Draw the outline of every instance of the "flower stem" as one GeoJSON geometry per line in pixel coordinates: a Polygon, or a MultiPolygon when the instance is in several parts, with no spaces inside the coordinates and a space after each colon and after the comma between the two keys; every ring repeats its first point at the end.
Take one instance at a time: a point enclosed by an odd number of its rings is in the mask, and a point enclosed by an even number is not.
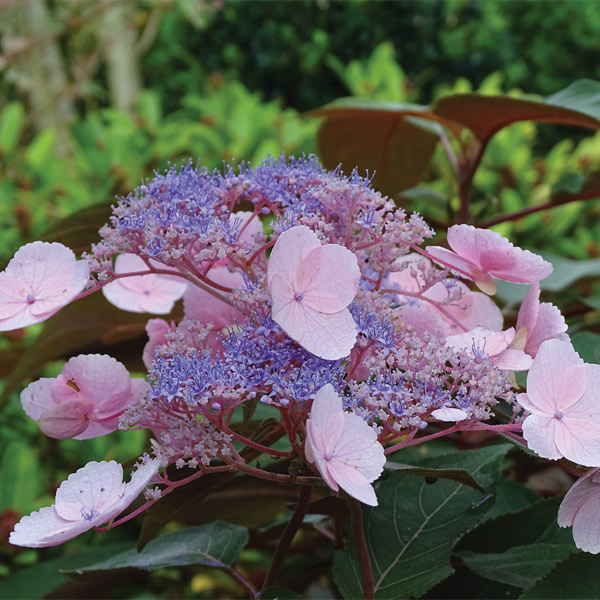
{"type": "Polygon", "coordinates": [[[373,600],[374,596],[374,581],[364,532],[362,506],[360,502],[353,498],[348,498],[348,504],[350,512],[353,533],[361,572],[363,592],[362,597],[366,600],[373,600]]]}
{"type": "Polygon", "coordinates": [[[281,570],[285,558],[296,534],[306,514],[311,496],[312,488],[307,485],[303,485],[300,489],[295,509],[280,539],[276,549],[263,585],[263,590],[275,584],[281,570]]]}

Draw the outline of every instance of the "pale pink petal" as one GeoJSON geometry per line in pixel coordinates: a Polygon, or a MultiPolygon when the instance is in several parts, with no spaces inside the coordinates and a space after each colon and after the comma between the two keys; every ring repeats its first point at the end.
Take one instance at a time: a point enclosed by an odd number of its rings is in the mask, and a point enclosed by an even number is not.
{"type": "Polygon", "coordinates": [[[520,406],[527,411],[536,414],[549,417],[554,417],[555,412],[552,407],[548,407],[547,409],[541,408],[532,403],[526,393],[517,394],[516,398],[520,406]]]}
{"type": "Polygon", "coordinates": [[[22,518],[15,526],[9,537],[9,542],[14,545],[33,548],[41,548],[61,544],[92,528],[95,524],[88,520],[70,521],[61,518],[57,513],[54,506],[41,508],[42,509],[22,518]]]}
{"type": "Polygon", "coordinates": [[[600,553],[600,492],[597,490],[587,495],[578,510],[573,523],[573,536],[576,546],[583,551],[594,554],[600,553]]]}
{"type": "Polygon", "coordinates": [[[519,309],[516,327],[516,331],[526,326],[528,334],[528,338],[532,333],[535,328],[538,318],[540,302],[539,304],[540,291],[539,282],[534,282],[531,286],[527,294],[523,300],[519,309]]]}
{"type": "Polygon", "coordinates": [[[569,343],[557,340],[548,340],[542,344],[528,373],[527,382],[527,392],[530,401],[541,410],[555,413],[559,408],[559,401],[562,408],[572,403],[570,399],[581,397],[581,392],[577,386],[571,395],[561,382],[564,372],[568,367],[583,364],[583,362],[569,343]],[[567,398],[561,398],[559,394],[564,390],[568,394],[567,398]]]}
{"type": "Polygon", "coordinates": [[[448,232],[448,244],[461,257],[475,264],[483,271],[499,279],[523,283],[530,283],[546,278],[552,271],[552,265],[538,255],[514,246],[505,238],[498,233],[487,229],[478,229],[472,226],[463,224],[452,226],[448,232]]]}
{"type": "Polygon", "coordinates": [[[444,407],[432,411],[431,415],[438,420],[448,422],[456,422],[464,420],[470,416],[466,412],[461,409],[448,407],[444,407]]]}
{"type": "Polygon", "coordinates": [[[341,397],[337,394],[331,384],[327,384],[320,389],[315,396],[311,409],[310,416],[308,421],[311,425],[312,431],[310,438],[313,448],[314,454],[324,456],[335,448],[344,427],[343,405],[341,397]]]}
{"type": "Polygon", "coordinates": [[[328,466],[332,477],[340,484],[338,485],[351,496],[359,501],[371,506],[377,506],[378,504],[376,495],[373,487],[360,471],[351,466],[347,465],[344,461],[335,456],[328,466]]]}
{"type": "Polygon", "coordinates": [[[348,309],[343,310],[337,313],[325,314],[308,309],[303,310],[303,331],[300,337],[291,336],[308,351],[321,358],[328,360],[336,360],[348,356],[355,344],[358,331],[355,323],[348,309]]]}
{"type": "Polygon", "coordinates": [[[56,404],[52,396],[52,389],[55,382],[55,378],[43,378],[30,384],[21,392],[20,400],[25,413],[33,420],[37,422],[41,415],[56,404]]]}
{"type": "Polygon", "coordinates": [[[270,292],[274,275],[279,275],[285,277],[292,286],[296,280],[302,263],[308,254],[313,250],[321,247],[321,243],[317,235],[305,226],[297,226],[281,233],[274,246],[269,259],[267,277],[270,292]]]}
{"type": "Polygon", "coordinates": [[[383,469],[385,458],[383,447],[378,443],[376,433],[360,416],[343,411],[342,399],[335,391],[331,384],[327,384],[316,394],[307,424],[306,453],[307,460],[314,462],[328,486],[337,492],[339,486],[352,496],[371,505],[376,505],[377,501],[370,482],[379,477],[383,469]]]}
{"type": "Polygon", "coordinates": [[[568,410],[569,416],[585,420],[600,422],[600,365],[592,364],[585,364],[572,367],[567,370],[571,376],[571,379],[564,379],[561,383],[565,387],[558,392],[564,398],[568,397],[571,398],[577,397],[580,390],[583,390],[577,401],[570,404],[563,403],[563,401],[559,401],[559,407],[564,411],[568,410]]]}
{"type": "Polygon", "coordinates": [[[356,256],[346,248],[340,245],[328,244],[312,251],[306,258],[299,269],[298,277],[297,290],[302,294],[304,302],[313,309],[320,312],[331,313],[341,311],[349,305],[356,295],[360,279],[360,272],[356,256]]]}
{"type": "MultiPolygon", "coordinates": [[[[570,414],[566,414],[562,419],[556,419],[557,423],[555,433],[555,442],[556,446],[563,456],[576,463],[586,466],[595,467],[600,466],[600,424],[596,422],[574,418],[570,414]]],[[[598,418],[598,412],[595,416],[598,418]]]]}
{"type": "Polygon", "coordinates": [[[106,462],[99,462],[91,461],[70,476],[61,484],[56,493],[55,506],[57,513],[61,518],[74,521],[85,519],[97,522],[100,515],[118,503],[124,495],[126,485],[123,481],[123,471],[122,466],[114,461],[106,462]]]}
{"type": "Polygon", "coordinates": [[[384,448],[378,443],[376,431],[371,427],[358,415],[344,411],[344,427],[343,432],[336,444],[333,452],[338,459],[360,472],[369,482],[379,478],[382,472],[385,461],[384,448]]]}
{"type": "Polygon", "coordinates": [[[533,414],[526,418],[523,424],[523,436],[527,442],[529,448],[541,457],[556,460],[564,457],[555,442],[558,419],[541,415],[533,414]]]}
{"type": "Polygon", "coordinates": [[[230,221],[238,219],[241,221],[239,241],[251,244],[253,243],[257,234],[264,236],[264,229],[260,218],[251,211],[238,211],[230,215],[230,221]]]}
{"type": "Polygon", "coordinates": [[[424,303],[425,308],[444,319],[447,324],[447,334],[458,334],[464,331],[454,322],[457,321],[468,331],[480,326],[493,331],[501,331],[503,324],[503,316],[498,306],[485,294],[478,292],[471,292],[466,285],[455,280],[448,280],[452,283],[448,287],[442,282],[437,283],[424,293],[423,296],[443,304],[455,291],[462,291],[462,297],[457,301],[442,307],[443,311],[428,303],[424,303]]]}
{"type": "Polygon", "coordinates": [[[415,253],[410,253],[397,259],[393,264],[394,268],[406,265],[401,271],[393,271],[389,273],[389,282],[393,285],[389,286],[403,291],[412,292],[417,292],[421,289],[425,282],[423,276],[423,271],[419,269],[419,265],[423,265],[427,268],[431,267],[431,262],[426,258],[419,254],[415,253]]]}
{"type": "MultiPolygon", "coordinates": [[[[166,334],[171,331],[175,331],[175,326],[162,319],[150,319],[146,325],[146,329],[149,339],[144,348],[142,357],[144,364],[149,371],[152,367],[156,347],[166,342],[166,334]]],[[[184,304],[185,302],[185,293],[184,295],[184,304]]]]}
{"type": "Polygon", "coordinates": [[[472,330],[465,333],[448,336],[446,339],[446,345],[457,350],[464,350],[468,353],[474,356],[486,356],[493,357],[506,350],[515,337],[515,331],[513,327],[505,331],[491,331],[481,327],[477,327],[472,330]]]}
{"type": "Polygon", "coordinates": [[[597,473],[600,469],[593,469],[577,480],[569,490],[563,499],[558,512],[558,526],[563,527],[572,526],[578,512],[586,498],[593,492],[600,493],[600,487],[593,480],[593,475],[597,473]]]}
{"type": "Polygon", "coordinates": [[[69,360],[63,368],[62,375],[80,390],[81,395],[91,399],[94,407],[94,417],[100,419],[106,418],[117,412],[121,411],[128,404],[131,388],[131,379],[126,368],[114,358],[107,355],[91,354],[93,355],[80,355],[69,360]]]}
{"type": "Polygon", "coordinates": [[[540,292],[539,285],[536,281],[532,286],[524,300],[519,311],[517,323],[517,329],[527,327],[527,335],[525,347],[525,351],[532,356],[535,357],[540,346],[546,340],[556,338],[554,339],[568,340],[565,335],[567,328],[564,318],[557,307],[549,303],[539,303],[540,292]]]}
{"type": "Polygon", "coordinates": [[[0,273],[0,332],[28,326],[46,320],[71,301],[85,288],[89,278],[89,269],[86,261],[77,261],[72,251],[59,243],[34,242],[21,247],[7,266],[5,272],[0,273]]]}
{"type": "MultiPolygon", "coordinates": [[[[182,297],[187,287],[187,282],[180,277],[151,273],[147,275],[139,275],[117,279],[107,284],[102,288],[102,292],[109,302],[121,309],[133,312],[146,312],[154,314],[168,314],[172,309],[175,302],[182,297]]],[[[116,258],[114,270],[117,274],[134,273],[150,270],[142,258],[133,254],[121,254],[116,258]]],[[[162,269],[173,270],[158,263],[152,263],[162,269]]]]}
{"type": "Polygon", "coordinates": [[[272,310],[272,319],[293,339],[299,341],[304,332],[305,312],[300,300],[295,297],[293,291],[288,285],[286,280],[283,276],[275,275],[272,280],[271,288],[272,310]]]}
{"type": "Polygon", "coordinates": [[[91,401],[84,397],[80,399],[70,399],[55,405],[44,412],[38,420],[38,424],[42,433],[50,437],[58,439],[69,439],[79,435],[87,428],[93,407],[91,401]]]}
{"type": "Polygon", "coordinates": [[[524,351],[512,348],[507,348],[507,349],[493,356],[492,361],[495,366],[502,370],[513,371],[525,371],[529,369],[533,362],[533,358],[524,352],[524,351]]]}
{"type": "Polygon", "coordinates": [[[130,481],[125,484],[125,493],[116,504],[102,513],[103,523],[111,520],[125,510],[139,495],[148,486],[160,467],[160,463],[157,459],[148,460],[142,464],[138,464],[132,473],[130,481]]]}
{"type": "MultiPolygon", "coordinates": [[[[219,299],[197,286],[189,285],[183,297],[184,312],[187,319],[196,320],[205,324],[213,322],[215,328],[220,329],[244,320],[244,315],[229,304],[219,299]]],[[[207,275],[208,279],[227,288],[244,289],[244,279],[242,274],[237,271],[232,272],[226,267],[213,267],[207,275]]]]}
{"type": "Polygon", "coordinates": [[[433,260],[441,265],[459,273],[459,274],[475,281],[485,276],[485,274],[479,266],[471,261],[445,248],[437,246],[428,246],[426,250],[433,260]]]}
{"type": "Polygon", "coordinates": [[[426,302],[421,301],[416,304],[407,304],[399,308],[402,318],[405,323],[413,328],[416,333],[421,334],[425,332],[445,334],[449,333],[450,327],[437,310],[433,307],[429,308],[426,302]]]}

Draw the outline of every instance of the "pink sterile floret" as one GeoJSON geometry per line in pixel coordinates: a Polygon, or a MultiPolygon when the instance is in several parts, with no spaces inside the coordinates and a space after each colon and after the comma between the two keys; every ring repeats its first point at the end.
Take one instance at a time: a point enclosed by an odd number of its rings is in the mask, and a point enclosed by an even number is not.
{"type": "Polygon", "coordinates": [[[600,553],[600,469],[592,469],[578,480],[565,495],[558,512],[558,525],[562,527],[573,526],[573,536],[576,546],[583,551],[595,554],[600,553]]]}
{"type": "MultiPolygon", "coordinates": [[[[184,294],[188,283],[181,277],[152,273],[142,258],[134,254],[121,254],[116,258],[114,269],[116,274],[135,273],[149,271],[149,275],[141,275],[119,278],[105,285],[102,289],[103,293],[107,300],[120,309],[132,312],[159,314],[168,314],[173,308],[174,303],[184,294]]],[[[154,261],[150,261],[154,267],[164,270],[175,270],[154,261]]]]}
{"type": "Polygon", "coordinates": [[[548,340],[541,344],[527,378],[527,394],[518,394],[517,399],[520,405],[531,414],[523,421],[523,434],[529,448],[544,458],[553,459],[565,458],[586,466],[600,466],[600,365],[585,364],[568,341],[548,340]]]}
{"type": "Polygon", "coordinates": [[[330,360],[342,358],[349,355],[356,341],[357,327],[347,307],[352,301],[357,293],[360,277],[360,272],[355,255],[344,246],[333,244],[321,245],[317,235],[305,226],[296,226],[282,233],[273,248],[268,265],[268,286],[272,302],[272,317],[290,337],[316,356],[330,360]]]}
{"type": "Polygon", "coordinates": [[[515,334],[515,329],[511,328],[500,332],[488,330],[482,327],[477,327],[466,333],[448,336],[446,340],[446,345],[457,350],[464,350],[470,355],[480,359],[488,356],[497,368],[510,371],[523,371],[529,369],[533,359],[518,347],[519,341],[515,334]]]}
{"type": "Polygon", "coordinates": [[[470,291],[464,283],[453,279],[441,281],[424,290],[426,282],[418,265],[429,269],[431,262],[418,254],[408,254],[400,261],[410,266],[401,271],[396,271],[389,274],[390,284],[399,290],[399,299],[405,303],[401,309],[403,320],[414,328],[417,333],[432,332],[447,335],[460,333],[481,326],[494,331],[502,330],[503,316],[497,305],[486,294],[470,291]],[[450,297],[460,294],[460,298],[444,306],[450,297]],[[409,294],[420,294],[418,299],[409,294]]]}
{"type": "Polygon", "coordinates": [[[54,505],[42,509],[22,518],[16,525],[9,538],[9,542],[15,545],[36,548],[57,545],[73,538],[83,532],[112,520],[128,507],[139,494],[149,483],[158,470],[160,463],[156,460],[151,460],[140,466],[133,472],[129,483],[123,483],[123,467],[114,461],[106,462],[90,462],[76,472],[72,474],[61,484],[56,493],[54,505]]]}
{"type": "Polygon", "coordinates": [[[452,226],[448,231],[448,243],[452,251],[436,246],[427,247],[427,251],[431,256],[437,262],[458,272],[462,275],[474,281],[481,290],[489,294],[495,293],[496,285],[493,278],[520,283],[533,283],[550,275],[553,269],[551,264],[532,252],[516,247],[499,233],[463,224],[452,226]]]}
{"type": "Polygon", "coordinates": [[[469,417],[468,413],[463,410],[458,408],[448,407],[444,407],[432,411],[431,415],[435,418],[440,421],[449,422],[456,422],[464,420],[469,417]]]}
{"type": "Polygon", "coordinates": [[[57,378],[43,378],[29,385],[21,394],[21,403],[27,415],[38,423],[42,432],[51,437],[62,439],[70,438],[85,439],[101,436],[116,430],[120,416],[129,405],[136,403],[138,399],[149,387],[144,379],[131,379],[127,370],[121,363],[107,355],[80,355],[69,360],[57,378]]]}
{"type": "Polygon", "coordinates": [[[0,331],[7,331],[24,327],[46,320],[75,298],[85,287],[89,279],[89,269],[86,261],[77,261],[73,252],[62,244],[37,241],[25,245],[16,252],[4,271],[0,273],[0,331]]]}
{"type": "Polygon", "coordinates": [[[309,417],[306,423],[307,433],[305,451],[307,460],[315,465],[329,487],[336,492],[340,487],[353,497],[368,505],[377,506],[377,500],[374,489],[371,483],[381,475],[386,460],[382,446],[377,440],[377,433],[358,415],[344,411],[341,397],[337,394],[331,384],[327,384],[318,391],[314,399],[309,417]]]}
{"type": "Polygon", "coordinates": [[[540,291],[538,282],[533,284],[520,307],[516,326],[517,332],[525,328],[526,336],[524,351],[531,356],[535,357],[540,346],[543,342],[549,339],[570,340],[566,334],[567,326],[564,318],[557,307],[549,303],[539,303],[540,291]]]}

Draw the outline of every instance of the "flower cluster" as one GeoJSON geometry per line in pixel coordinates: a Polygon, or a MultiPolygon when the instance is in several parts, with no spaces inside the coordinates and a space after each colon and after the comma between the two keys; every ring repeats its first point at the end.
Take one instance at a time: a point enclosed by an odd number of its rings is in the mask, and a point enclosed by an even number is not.
{"type": "MultiPolygon", "coordinates": [[[[130,379],[123,366],[106,356],[72,358],[56,380],[32,383],[22,394],[23,407],[48,436],[84,438],[119,429],[148,428],[153,434],[153,477],[157,487],[148,495],[150,504],[175,487],[166,474],[167,465],[195,469],[197,478],[216,469],[271,476],[248,464],[239,445],[274,456],[299,459],[333,491],[341,490],[364,503],[378,504],[373,483],[382,472],[386,454],[450,431],[486,429],[509,432],[543,457],[563,458],[600,468],[598,388],[598,368],[582,363],[568,342],[565,323],[556,306],[539,303],[539,283],[553,268],[539,256],[515,247],[497,233],[460,224],[448,230],[450,250],[423,243],[434,234],[418,214],[409,215],[373,189],[366,178],[324,170],[314,157],[296,159],[269,158],[256,168],[240,165],[213,172],[189,163],[169,169],[118,202],[110,223],[100,230],[102,239],[82,262],[60,249],[65,288],[57,288],[57,273],[34,265],[44,261],[37,242],[22,248],[1,276],[10,284],[0,299],[0,325],[19,326],[41,322],[80,294],[102,289],[107,299],[123,310],[166,315],[181,296],[185,315],[178,322],[150,318],[144,360],[148,370],[148,383],[130,379]],[[495,292],[496,279],[532,284],[514,327],[504,330],[503,315],[488,294],[495,292]],[[243,426],[260,402],[268,406],[288,442],[286,450],[275,450],[262,438],[254,438],[243,426]],[[494,407],[501,399],[514,405],[514,418],[506,424],[495,421],[494,407]],[[514,372],[530,370],[526,393],[516,394],[514,372]]],[[[12,542],[26,546],[60,542],[71,534],[37,536],[29,516],[14,531],[12,542]]],[[[106,521],[125,508],[122,500],[100,507],[92,499],[82,515],[86,523],[106,521]]],[[[577,523],[591,511],[577,508],[571,498],[560,523],[577,523]]],[[[90,482],[105,466],[90,462],[90,482]]],[[[599,539],[581,544],[587,550],[600,551],[599,539]]],[[[53,520],[65,518],[58,496],[53,520]]],[[[63,529],[78,534],[84,526],[63,529]]],[[[49,512],[35,515],[36,524],[49,512]]],[[[596,485],[593,475],[585,486],[596,485]]]]}

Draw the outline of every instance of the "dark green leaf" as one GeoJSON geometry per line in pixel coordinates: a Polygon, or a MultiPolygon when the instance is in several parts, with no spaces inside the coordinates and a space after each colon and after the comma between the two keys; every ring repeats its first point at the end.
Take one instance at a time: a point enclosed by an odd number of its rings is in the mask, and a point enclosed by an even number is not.
{"type": "Polygon", "coordinates": [[[334,168],[340,164],[345,172],[349,174],[356,166],[362,172],[374,173],[373,186],[385,194],[392,196],[405,189],[413,187],[418,183],[429,164],[439,138],[438,133],[431,129],[432,124],[418,117],[428,117],[426,106],[352,99],[344,99],[310,113],[310,116],[325,117],[318,133],[319,156],[326,168],[334,168]]]}
{"type": "Polygon", "coordinates": [[[520,546],[512,548],[503,553],[476,553],[465,551],[457,554],[468,567],[480,576],[500,582],[526,589],[533,585],[538,580],[546,575],[561,561],[576,551],[575,547],[556,544],[538,544],[520,546]]]}
{"type": "Polygon", "coordinates": [[[35,501],[43,492],[43,472],[38,457],[30,445],[19,441],[12,441],[5,450],[0,465],[0,480],[2,484],[0,488],[0,512],[5,509],[13,509],[23,514],[36,510],[35,501]]]}
{"type": "Polygon", "coordinates": [[[485,521],[509,513],[513,513],[524,509],[536,502],[539,498],[532,490],[517,482],[507,477],[503,477],[498,483],[496,487],[495,502],[493,506],[485,515],[485,521]]]}
{"type": "Polygon", "coordinates": [[[444,96],[434,103],[431,111],[442,118],[455,121],[470,129],[481,141],[487,141],[500,129],[518,121],[550,122],[596,129],[600,128],[600,111],[598,110],[600,94],[600,83],[586,80],[576,82],[564,90],[544,100],[529,100],[504,96],[490,96],[473,93],[444,96]]]}
{"type": "Polygon", "coordinates": [[[68,575],[92,575],[102,571],[109,571],[128,568],[134,568],[152,571],[167,567],[193,565],[201,565],[218,568],[230,567],[234,565],[248,540],[248,531],[243,527],[217,521],[211,524],[166,534],[149,542],[141,552],[131,549],[103,561],[88,566],[67,571],[68,575]]]}
{"type": "Polygon", "coordinates": [[[387,461],[383,468],[390,471],[401,471],[405,473],[429,478],[442,479],[448,479],[474,488],[482,492],[485,490],[478,484],[468,471],[461,469],[442,469],[428,468],[387,461]]]}
{"type": "Polygon", "coordinates": [[[501,553],[508,551],[512,547],[539,543],[556,544],[573,547],[573,543],[571,530],[559,528],[556,520],[561,498],[554,498],[545,500],[540,500],[525,509],[515,513],[506,514],[494,519],[488,520],[471,531],[461,540],[457,548],[458,551],[467,550],[480,553],[486,553],[490,552],[501,553]]]}
{"type": "MultiPolygon", "coordinates": [[[[453,481],[439,480],[430,485],[421,479],[401,473],[394,473],[377,487],[379,507],[364,509],[365,534],[373,568],[376,598],[403,598],[419,596],[451,574],[450,558],[452,547],[458,538],[478,521],[492,504],[486,495],[472,488],[453,481]]],[[[498,477],[503,458],[510,446],[504,444],[473,451],[457,452],[424,460],[421,466],[439,468],[457,468],[469,471],[478,484],[490,491],[498,477]]],[[[362,586],[355,548],[352,543],[348,550],[336,553],[334,559],[334,579],[345,598],[362,597],[362,586]]]]}
{"type": "Polygon", "coordinates": [[[600,276],[600,259],[596,259],[581,261],[570,260],[565,258],[547,253],[544,253],[544,258],[552,263],[554,267],[552,274],[540,283],[541,290],[558,291],[566,289],[573,283],[579,279],[586,277],[596,277],[600,276]]]}
{"type": "Polygon", "coordinates": [[[600,335],[592,332],[582,331],[576,333],[571,337],[571,341],[575,349],[586,363],[592,363],[596,364],[600,363],[600,335]]]}
{"type": "Polygon", "coordinates": [[[58,570],[77,569],[93,564],[99,560],[111,557],[125,550],[130,545],[126,543],[120,543],[103,546],[99,546],[85,550],[81,550],[76,553],[40,563],[21,570],[0,581],[0,598],[15,600],[29,600],[33,598],[41,598],[48,595],[57,588],[71,580],[58,570]]]}
{"type": "Polygon", "coordinates": [[[600,587],[600,556],[583,553],[579,553],[570,557],[559,565],[547,576],[538,582],[521,596],[522,599],[551,600],[562,600],[566,599],[573,600],[579,599],[586,600],[597,598],[600,587]]]}

